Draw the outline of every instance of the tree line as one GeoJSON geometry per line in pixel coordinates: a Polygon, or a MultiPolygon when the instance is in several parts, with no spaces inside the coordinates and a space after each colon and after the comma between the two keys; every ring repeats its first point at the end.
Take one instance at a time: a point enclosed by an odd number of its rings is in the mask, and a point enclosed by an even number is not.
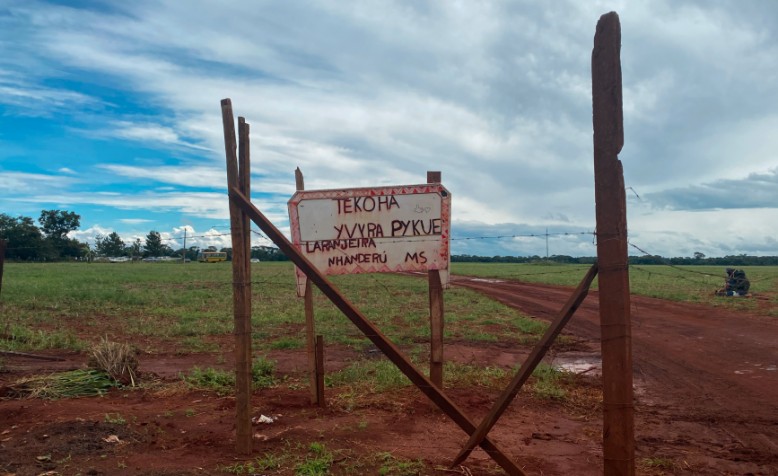
{"type": "MultiPolygon", "coordinates": [[[[38,220],[25,216],[14,217],[0,212],[0,240],[5,240],[6,244],[5,259],[20,261],[40,261],[85,260],[101,257],[140,259],[150,257],[171,257],[195,260],[201,250],[196,246],[174,250],[167,244],[158,231],[152,230],[146,235],[144,240],[137,238],[127,244],[116,231],[106,235],[97,235],[94,245],[67,237],[70,232],[79,230],[81,217],[77,213],[65,210],[42,210],[38,220]]],[[[289,259],[277,248],[265,246],[254,246],[251,251],[251,258],[263,261],[284,261],[289,259]]],[[[231,260],[232,248],[217,248],[212,246],[202,250],[227,252],[227,259],[231,260]]]]}
{"type": "Polygon", "coordinates": [[[125,243],[116,232],[97,236],[93,247],[86,243],[66,236],[71,232],[79,229],[81,216],[77,213],[65,210],[42,210],[37,222],[30,217],[22,216],[15,217],[0,212],[0,239],[6,241],[6,258],[11,260],[30,261],[47,261],[88,259],[96,256],[141,258],[145,257],[186,256],[191,259],[196,258],[198,250],[195,246],[187,250],[174,250],[165,243],[159,232],[153,230],[148,233],[143,241],[139,238],[130,243],[125,243]]]}
{"type": "MultiPolygon", "coordinates": [[[[197,259],[200,248],[196,246],[175,250],[166,244],[158,231],[151,230],[143,241],[139,238],[126,244],[116,232],[96,237],[94,247],[66,236],[71,232],[79,229],[81,217],[77,213],[65,210],[42,210],[37,222],[30,217],[22,216],[14,217],[0,212],[0,239],[7,241],[5,258],[12,260],[29,261],[46,261],[88,259],[95,256],[112,257],[126,257],[137,259],[148,257],[184,257],[191,260],[197,259]]],[[[778,265],[778,256],[749,256],[744,254],[721,257],[706,257],[702,252],[695,252],[692,257],[678,257],[666,258],[658,255],[630,256],[629,263],[635,265],[669,264],[674,265],[773,266],[778,265]]],[[[542,263],[593,264],[596,257],[575,257],[564,255],[554,255],[549,257],[531,256],[501,256],[451,255],[451,262],[520,263],[542,263]]],[[[277,248],[268,246],[254,246],[251,251],[251,258],[263,261],[289,261],[288,257],[277,248]]],[[[209,247],[208,250],[227,252],[227,259],[231,261],[232,249],[209,247]]]]}

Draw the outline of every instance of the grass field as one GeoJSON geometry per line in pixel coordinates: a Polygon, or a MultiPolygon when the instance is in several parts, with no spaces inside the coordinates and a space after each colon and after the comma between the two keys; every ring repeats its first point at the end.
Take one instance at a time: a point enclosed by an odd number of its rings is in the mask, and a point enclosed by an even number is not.
{"type": "MultiPolygon", "coordinates": [[[[58,263],[50,264],[11,264],[6,265],[1,299],[0,331],[16,339],[0,341],[0,346],[25,349],[42,348],[64,348],[81,349],[105,336],[120,335],[140,343],[148,351],[171,349],[181,352],[212,351],[219,345],[212,337],[232,333],[231,263],[159,264],[155,263],[91,264],[58,263]]],[[[423,279],[393,275],[334,276],[333,281],[379,328],[399,345],[411,347],[410,354],[420,352],[429,335],[427,282],[423,279]]],[[[254,264],[252,276],[254,347],[259,350],[304,348],[304,315],[302,299],[296,297],[292,264],[287,263],[254,264]]],[[[491,341],[519,335],[527,342],[534,341],[545,328],[544,324],[465,289],[452,289],[446,292],[446,340],[491,341]]],[[[317,330],[328,342],[363,348],[370,347],[370,342],[317,291],[315,299],[317,330]]]]}
{"type": "MultiPolygon", "coordinates": [[[[728,306],[738,309],[751,309],[755,307],[755,301],[747,299],[735,299],[715,297],[714,291],[724,286],[725,267],[715,266],[675,266],[653,265],[632,265],[630,269],[630,287],[633,294],[677,301],[701,303],[716,306],[728,306]]],[[[576,286],[590,265],[528,264],[452,263],[453,274],[466,275],[570,286],[576,286]]],[[[755,294],[767,295],[773,304],[768,315],[778,316],[778,266],[752,266],[743,267],[751,283],[751,292],[755,294]]],[[[592,288],[597,289],[596,279],[592,288]]]]}
{"type": "MultiPolygon", "coordinates": [[[[5,265],[0,313],[0,332],[15,339],[0,339],[0,348],[32,349],[37,348],[82,349],[104,337],[120,335],[138,342],[148,351],[174,349],[179,352],[214,351],[220,345],[213,337],[232,333],[231,263],[201,264],[116,263],[83,264],[75,263],[30,264],[9,263],[5,265]]],[[[398,275],[378,274],[333,277],[333,281],[383,332],[413,355],[421,353],[429,335],[427,283],[424,279],[398,275]]],[[[252,272],[254,347],[259,350],[304,348],[302,299],[296,298],[292,264],[275,262],[254,264],[252,272]]],[[[453,287],[445,292],[446,341],[486,342],[520,338],[524,343],[533,342],[546,329],[544,324],[466,289],[453,287]]],[[[723,269],[712,267],[633,266],[629,269],[632,293],[668,299],[744,308],[754,307],[755,300],[716,298],[712,294],[723,282],[723,269]]],[[[582,265],[453,263],[452,272],[457,274],[575,286],[589,267],[582,265]]],[[[371,345],[320,293],[316,292],[317,333],[324,335],[326,341],[364,349],[371,345]]],[[[772,306],[767,313],[775,317],[778,304],[774,291],[778,282],[778,267],[753,267],[746,269],[754,293],[768,294],[772,306]]]]}

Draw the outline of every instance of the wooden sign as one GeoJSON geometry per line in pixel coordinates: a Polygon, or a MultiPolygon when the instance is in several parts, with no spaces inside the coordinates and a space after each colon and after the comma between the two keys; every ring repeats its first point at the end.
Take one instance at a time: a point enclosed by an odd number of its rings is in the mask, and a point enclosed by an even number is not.
{"type": "MultiPolygon", "coordinates": [[[[440,183],[373,188],[297,191],[288,203],[293,244],[325,275],[411,271],[448,270],[450,258],[450,223],[451,195],[440,183]]],[[[298,294],[303,295],[304,275],[298,270],[298,294]]],[[[446,283],[448,272],[442,274],[446,283]]]]}

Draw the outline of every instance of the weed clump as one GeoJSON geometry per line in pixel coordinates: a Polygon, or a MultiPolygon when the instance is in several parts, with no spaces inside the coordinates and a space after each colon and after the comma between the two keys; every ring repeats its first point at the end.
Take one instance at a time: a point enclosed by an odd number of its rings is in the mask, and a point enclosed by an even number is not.
{"type": "Polygon", "coordinates": [[[137,374],[138,362],[135,350],[129,344],[123,343],[112,342],[104,338],[96,345],[92,348],[90,358],[88,363],[89,367],[106,373],[114,380],[122,385],[135,387],[137,383],[137,374]]]}

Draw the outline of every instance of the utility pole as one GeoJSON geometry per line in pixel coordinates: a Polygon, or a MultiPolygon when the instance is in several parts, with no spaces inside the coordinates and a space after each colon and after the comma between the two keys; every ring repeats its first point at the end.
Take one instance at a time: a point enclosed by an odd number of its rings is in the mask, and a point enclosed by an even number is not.
{"type": "Polygon", "coordinates": [[[187,250],[186,245],[187,233],[187,229],[185,226],[184,230],[183,247],[183,263],[186,264],[187,260],[187,250]]]}
{"type": "Polygon", "coordinates": [[[549,236],[548,232],[548,228],[546,228],[545,236],[546,246],[546,257],[547,261],[549,257],[549,247],[548,240],[549,236]]]}

